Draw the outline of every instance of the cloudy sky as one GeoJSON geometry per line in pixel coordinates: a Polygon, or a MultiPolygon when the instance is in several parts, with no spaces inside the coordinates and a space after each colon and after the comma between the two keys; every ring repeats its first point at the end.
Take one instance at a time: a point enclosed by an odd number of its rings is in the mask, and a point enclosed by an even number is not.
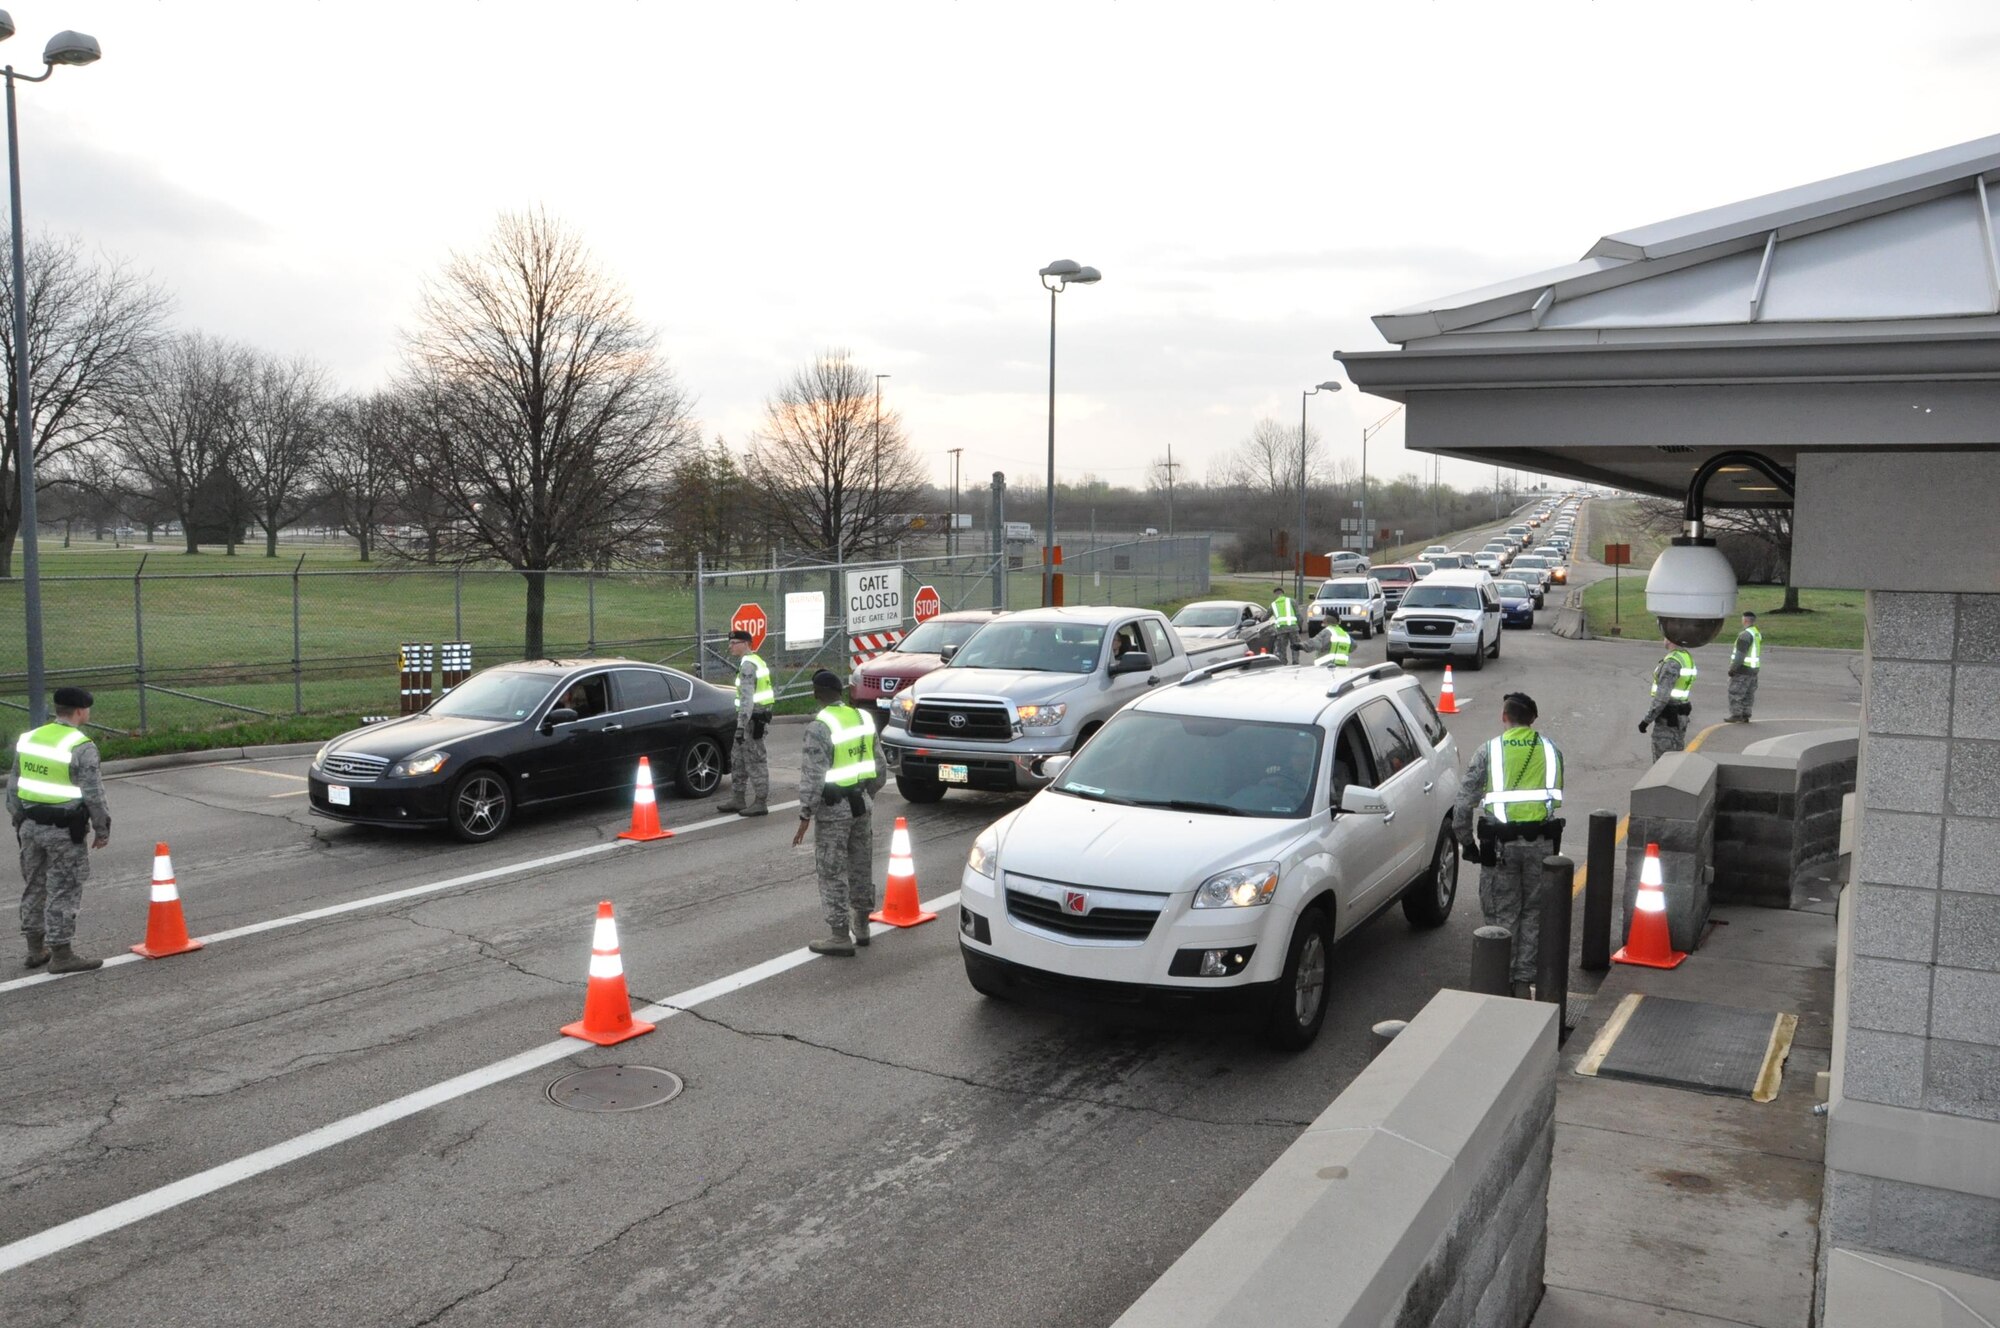
{"type": "MultiPolygon", "coordinates": [[[[848,347],[875,373],[941,481],[950,447],[965,447],[967,475],[1040,476],[1045,445],[1049,301],[1036,269],[1061,256],[1100,267],[1104,282],[1060,297],[1058,471],[1135,485],[1169,445],[1198,478],[1264,415],[1296,423],[1300,389],[1339,373],[1333,349],[1382,347],[1371,314],[1578,258],[1599,235],[2000,131],[2000,4],[1935,0],[1060,0],[483,0],[35,0],[11,8],[20,31],[4,52],[25,69],[59,27],[92,33],[105,59],[20,92],[28,227],[74,233],[145,268],[174,294],[181,324],[324,362],[343,385],[366,390],[387,378],[419,283],[454,250],[478,246],[500,211],[540,204],[578,228],[658,332],[708,431],[746,444],[777,381],[824,347],[848,347]]],[[[1390,404],[1349,391],[1313,402],[1314,420],[1346,458],[1390,404]]],[[[1373,474],[1420,468],[1392,423],[1369,449],[1373,474]]]]}

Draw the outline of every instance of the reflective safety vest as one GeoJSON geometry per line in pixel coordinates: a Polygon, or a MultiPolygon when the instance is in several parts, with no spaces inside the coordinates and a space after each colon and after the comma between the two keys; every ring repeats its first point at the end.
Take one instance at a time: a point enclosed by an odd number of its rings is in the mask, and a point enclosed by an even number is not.
{"type": "Polygon", "coordinates": [[[875,776],[875,732],[873,724],[857,709],[842,704],[825,707],[815,718],[815,722],[824,726],[831,737],[832,756],[825,778],[826,785],[847,789],[855,788],[875,776]]]}
{"type": "MultiPolygon", "coordinates": [[[[752,708],[773,706],[776,698],[770,670],[760,656],[752,652],[742,656],[742,662],[751,666],[754,670],[756,683],[752,708]]],[[[734,701],[739,711],[742,703],[740,685],[734,701]]]]}
{"type": "MultiPolygon", "coordinates": [[[[1679,661],[1679,677],[1670,690],[1669,700],[1676,703],[1686,703],[1691,697],[1692,687],[1698,672],[1691,655],[1686,650],[1676,650],[1669,653],[1664,659],[1679,661]]],[[[1656,670],[1655,679],[1649,694],[1657,698],[1658,683],[1656,670]]]]}
{"type": "Polygon", "coordinates": [[[1329,622],[1327,626],[1329,641],[1327,651],[1321,662],[1335,666],[1346,666],[1349,662],[1352,645],[1352,638],[1338,622],[1329,622]]]}
{"type": "Polygon", "coordinates": [[[76,802],[83,798],[83,792],[71,779],[71,760],[74,749],[90,739],[84,731],[56,722],[52,722],[18,737],[16,746],[17,758],[16,790],[22,803],[54,805],[76,802]]]}
{"type": "Polygon", "coordinates": [[[1288,596],[1281,595],[1272,601],[1271,608],[1275,625],[1281,628],[1296,628],[1298,620],[1293,605],[1292,599],[1288,596]]]}
{"type": "Polygon", "coordinates": [[[1735,653],[1732,662],[1740,663],[1753,671],[1758,670],[1761,666],[1761,650],[1762,638],[1760,629],[1754,626],[1743,628],[1743,633],[1739,636],[1735,653]],[[1751,637],[1747,654],[1742,651],[1742,634],[1751,637]]]}
{"type": "Polygon", "coordinates": [[[1493,819],[1504,822],[1540,822],[1551,818],[1562,802],[1562,757],[1554,745],[1531,728],[1519,727],[1508,730],[1488,745],[1488,788],[1482,799],[1482,810],[1493,819]]]}

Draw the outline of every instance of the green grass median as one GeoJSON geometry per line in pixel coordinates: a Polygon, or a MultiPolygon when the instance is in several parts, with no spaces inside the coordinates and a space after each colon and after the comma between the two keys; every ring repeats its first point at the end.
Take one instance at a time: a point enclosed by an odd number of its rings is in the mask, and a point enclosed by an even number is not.
{"type": "MultiPolygon", "coordinates": [[[[1838,590],[1801,590],[1799,613],[1779,612],[1785,596],[1782,586],[1741,586],[1738,591],[1737,610],[1757,612],[1766,645],[1861,650],[1865,623],[1865,592],[1838,590]]],[[[1655,641],[1662,639],[1657,621],[1645,608],[1645,575],[1623,575],[1617,596],[1620,631],[1614,631],[1614,581],[1605,578],[1584,590],[1584,608],[1592,634],[1655,641]]],[[[1719,639],[1733,639],[1739,625],[1735,618],[1726,623],[1719,639]]]]}

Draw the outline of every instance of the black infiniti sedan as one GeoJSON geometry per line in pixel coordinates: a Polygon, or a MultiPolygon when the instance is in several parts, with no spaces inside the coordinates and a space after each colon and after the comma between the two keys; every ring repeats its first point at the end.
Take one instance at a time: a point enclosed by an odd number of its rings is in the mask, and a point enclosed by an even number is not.
{"type": "Polygon", "coordinates": [[[735,719],[732,692],[659,665],[616,658],[586,661],[530,661],[493,667],[477,673],[418,713],[342,734],[320,747],[309,772],[309,801],[314,814],[363,825],[447,827],[464,841],[479,842],[499,836],[520,808],[632,789],[640,756],[648,757],[656,786],[670,783],[685,797],[714,793],[727,769],[735,719]]]}

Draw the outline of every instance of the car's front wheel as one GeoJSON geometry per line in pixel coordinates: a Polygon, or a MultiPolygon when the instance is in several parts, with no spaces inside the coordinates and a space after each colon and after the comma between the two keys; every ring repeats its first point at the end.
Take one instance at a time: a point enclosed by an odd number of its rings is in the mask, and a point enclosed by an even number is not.
{"type": "Polygon", "coordinates": [[[931,804],[941,801],[947,790],[943,783],[934,777],[900,773],[897,777],[897,787],[903,798],[913,804],[931,804]]]}
{"type": "Polygon", "coordinates": [[[682,796],[694,798],[705,797],[714,792],[721,782],[724,767],[722,751],[719,743],[711,737],[701,736],[689,741],[675,770],[675,786],[682,796]]]}
{"type": "Polygon", "coordinates": [[[1448,920],[1455,901],[1459,864],[1459,853],[1447,823],[1440,831],[1431,863],[1427,871],[1407,888],[1401,901],[1407,919],[1413,926],[1426,929],[1441,926],[1448,920]]]}
{"type": "Polygon", "coordinates": [[[1275,1045],[1286,1051],[1301,1050],[1313,1042],[1321,1028],[1327,1011],[1331,929],[1326,912],[1316,905],[1306,910],[1295,924],[1281,977],[1271,998],[1267,1034],[1275,1045]]]}
{"type": "Polygon", "coordinates": [[[510,822],[512,810],[512,792],[504,776],[490,768],[477,768],[467,772],[454,786],[449,801],[449,825],[452,832],[461,841],[475,843],[488,841],[498,836],[510,822]]]}

